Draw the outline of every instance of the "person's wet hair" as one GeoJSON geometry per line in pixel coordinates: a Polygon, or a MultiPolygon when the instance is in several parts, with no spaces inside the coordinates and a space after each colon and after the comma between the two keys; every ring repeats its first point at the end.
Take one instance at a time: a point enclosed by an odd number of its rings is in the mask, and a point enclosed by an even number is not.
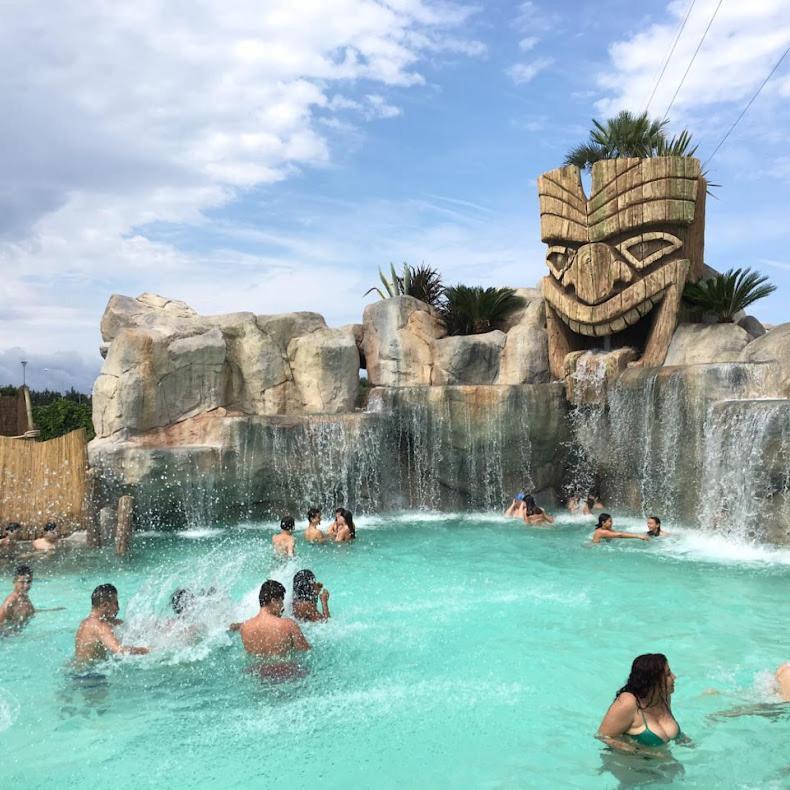
{"type": "Polygon", "coordinates": [[[314,586],[316,578],[313,572],[307,568],[299,571],[294,575],[293,582],[293,595],[294,601],[308,601],[315,603],[317,599],[317,595],[314,586]]]}
{"type": "Polygon", "coordinates": [[[271,579],[264,582],[260,588],[259,597],[259,602],[261,607],[265,606],[273,600],[284,600],[286,592],[285,587],[279,582],[271,579]]]}
{"type": "Polygon", "coordinates": [[[586,498],[586,504],[588,508],[588,509],[592,510],[597,500],[597,498],[591,495],[586,498]]]}
{"type": "Polygon", "coordinates": [[[606,522],[612,518],[611,514],[606,513],[602,513],[598,515],[597,529],[603,528],[606,522]]]}
{"type": "Polygon", "coordinates": [[[50,522],[46,523],[43,529],[45,533],[50,532],[57,531],[57,524],[54,522],[50,522]]]}
{"type": "Polygon", "coordinates": [[[540,514],[543,512],[541,508],[538,507],[536,501],[532,495],[526,495],[523,501],[524,501],[527,516],[531,516],[540,514]]]}
{"type": "Polygon", "coordinates": [[[666,673],[668,662],[665,654],[658,653],[654,654],[645,654],[638,656],[633,660],[630,673],[625,685],[616,693],[615,699],[625,692],[630,692],[639,700],[647,701],[648,705],[658,702],[668,703],[667,682],[666,673]]]}
{"type": "Polygon", "coordinates": [[[343,516],[344,520],[348,527],[352,538],[356,538],[355,530],[355,526],[353,520],[353,516],[352,512],[344,508],[339,508],[336,512],[343,516]]]}
{"type": "Polygon", "coordinates": [[[32,571],[30,567],[26,565],[20,565],[15,568],[14,574],[14,578],[23,577],[29,577],[32,581],[32,571]]]}
{"type": "Polygon", "coordinates": [[[310,522],[317,517],[321,515],[321,509],[312,507],[307,510],[307,517],[310,522]]]}
{"type": "Polygon", "coordinates": [[[5,526],[5,531],[8,533],[16,532],[21,529],[21,525],[17,522],[10,522],[5,526]]]}
{"type": "Polygon", "coordinates": [[[182,614],[192,607],[195,602],[195,595],[191,590],[184,588],[178,588],[172,595],[170,601],[171,606],[174,612],[179,615],[182,614]]]}
{"type": "Polygon", "coordinates": [[[654,515],[648,516],[648,520],[653,520],[655,523],[655,529],[648,529],[648,534],[655,536],[660,535],[661,531],[661,519],[654,515]]]}
{"type": "Polygon", "coordinates": [[[97,608],[104,603],[118,598],[118,592],[116,587],[109,583],[98,585],[93,591],[91,597],[91,604],[93,608],[97,608]]]}
{"type": "Polygon", "coordinates": [[[285,516],[281,519],[280,526],[281,530],[288,532],[294,531],[295,526],[295,522],[292,516],[285,516]]]}

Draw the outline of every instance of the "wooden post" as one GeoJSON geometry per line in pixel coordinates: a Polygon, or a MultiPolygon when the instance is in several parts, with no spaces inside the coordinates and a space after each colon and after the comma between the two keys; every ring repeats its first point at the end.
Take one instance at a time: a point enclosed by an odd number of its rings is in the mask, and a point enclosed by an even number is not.
{"type": "Polygon", "coordinates": [[[83,523],[86,528],[86,543],[89,548],[99,548],[102,544],[100,527],[99,514],[96,509],[98,485],[97,469],[93,468],[88,468],[86,472],[86,483],[85,496],[83,506],[83,523]]]}
{"type": "Polygon", "coordinates": [[[116,555],[125,555],[131,546],[133,527],[132,521],[134,504],[134,497],[130,495],[124,495],[118,500],[116,539],[116,555]]]}

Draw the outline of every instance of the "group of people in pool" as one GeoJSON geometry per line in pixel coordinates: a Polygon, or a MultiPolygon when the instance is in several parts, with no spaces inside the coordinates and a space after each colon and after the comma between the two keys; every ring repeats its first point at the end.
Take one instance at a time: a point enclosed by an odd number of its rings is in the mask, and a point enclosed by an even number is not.
{"type": "MultiPolygon", "coordinates": [[[[0,557],[6,558],[18,556],[20,547],[19,535],[21,531],[21,524],[14,522],[9,522],[0,528],[0,557]]],[[[32,553],[52,552],[57,548],[60,538],[57,524],[49,521],[44,527],[42,535],[30,541],[29,547],[32,553]]]]}
{"type": "MultiPolygon", "coordinates": [[[[609,513],[601,512],[598,516],[597,524],[591,537],[592,544],[599,544],[602,540],[621,539],[638,539],[644,541],[663,536],[670,534],[662,530],[660,517],[653,515],[647,516],[647,528],[645,533],[624,532],[615,530],[613,518],[609,513]]],[[[504,512],[504,516],[517,518],[531,526],[552,525],[555,521],[554,517],[538,506],[533,495],[523,489],[514,496],[510,505],[504,512]]],[[[603,510],[605,506],[596,493],[585,497],[570,496],[566,505],[571,514],[583,513],[592,516],[596,510],[603,510]]]]}
{"type": "MultiPolygon", "coordinates": [[[[246,652],[262,658],[282,657],[293,651],[309,650],[310,646],[296,621],[319,622],[330,619],[329,592],[310,569],[302,569],[293,576],[292,619],[284,616],[286,591],[281,583],[272,579],[265,581],[259,591],[259,612],[248,620],[229,624],[228,630],[239,633],[246,652]]],[[[148,647],[123,645],[113,630],[123,622],[117,618],[119,607],[117,587],[107,582],[93,589],[90,614],[79,624],[75,639],[75,663],[82,664],[98,661],[119,654],[141,655],[150,652],[148,647]]],[[[25,564],[15,569],[13,590],[0,606],[0,631],[20,630],[37,612],[50,610],[36,610],[29,597],[33,576],[31,568],[25,564]]],[[[347,542],[355,539],[356,533],[352,513],[344,508],[337,508],[334,521],[325,534],[320,530],[321,512],[318,508],[309,508],[305,540],[316,544],[325,541],[347,542]]],[[[174,592],[170,601],[176,620],[167,621],[171,628],[194,607],[200,595],[182,587],[174,592]]],[[[281,521],[281,532],[272,539],[275,552],[286,557],[294,557],[293,519],[285,516],[281,521]]]]}
{"type": "MultiPolygon", "coordinates": [[[[351,511],[343,507],[336,508],[334,520],[325,532],[320,529],[322,517],[322,512],[319,508],[311,507],[307,512],[307,518],[308,522],[303,535],[305,541],[309,543],[320,543],[329,542],[342,543],[354,541],[356,537],[356,529],[351,511]]],[[[295,557],[296,541],[294,536],[295,524],[293,517],[287,515],[282,517],[280,524],[280,532],[272,537],[272,545],[275,552],[282,556],[295,557]]]]}
{"type": "MultiPolygon", "coordinates": [[[[643,747],[659,747],[685,739],[670,705],[676,678],[664,654],[643,654],[634,659],[627,681],[617,692],[598,729],[597,736],[614,749],[634,752],[643,747]]],[[[292,618],[284,616],[286,589],[279,581],[268,579],[260,587],[258,599],[260,608],[257,614],[242,622],[231,623],[227,630],[239,633],[245,651],[258,658],[273,660],[285,659],[292,654],[310,650],[310,646],[298,622],[320,622],[330,619],[329,592],[310,569],[302,569],[293,576],[292,618]]],[[[75,664],[83,665],[106,659],[112,655],[142,655],[150,652],[148,647],[124,645],[113,630],[123,622],[118,619],[119,605],[117,588],[111,584],[101,584],[92,591],[90,614],[79,624],[75,639],[75,664]]],[[[55,610],[35,610],[29,596],[33,576],[29,566],[21,565],[15,569],[13,590],[0,606],[0,629],[21,628],[38,612],[55,610]]],[[[322,513],[316,508],[310,508],[304,540],[313,542],[354,540],[355,534],[352,514],[342,508],[337,508],[335,520],[325,534],[319,528],[322,513]]],[[[623,537],[648,539],[662,534],[660,520],[652,515],[648,520],[648,535],[613,531],[612,516],[601,512],[592,541],[623,537]]],[[[522,492],[508,509],[508,515],[520,517],[528,523],[553,523],[553,518],[537,507],[533,497],[522,492]]],[[[294,552],[293,519],[285,516],[281,522],[281,533],[272,539],[277,554],[292,557],[294,552]]],[[[183,587],[172,594],[171,607],[177,618],[184,616],[196,602],[198,595],[183,587]]],[[[777,668],[775,677],[777,695],[790,703],[790,661],[777,668]]],[[[292,664],[270,664],[269,668],[276,672],[285,668],[292,677],[292,664]]]]}

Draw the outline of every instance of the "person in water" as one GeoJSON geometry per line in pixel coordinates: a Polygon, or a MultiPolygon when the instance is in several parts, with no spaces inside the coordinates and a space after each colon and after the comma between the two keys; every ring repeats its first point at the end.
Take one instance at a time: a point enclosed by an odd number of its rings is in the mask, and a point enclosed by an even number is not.
{"type": "Polygon", "coordinates": [[[778,695],[786,702],[790,702],[790,662],[786,662],[778,668],[775,674],[777,691],[778,695]]]}
{"type": "Polygon", "coordinates": [[[595,510],[603,510],[605,506],[597,493],[592,493],[585,498],[582,508],[582,512],[586,515],[592,515],[595,510]]]}
{"type": "Polygon", "coordinates": [[[344,508],[340,508],[336,513],[336,521],[337,529],[334,538],[334,542],[346,542],[353,541],[356,536],[355,526],[353,520],[353,514],[348,510],[344,508]]]}
{"type": "Polygon", "coordinates": [[[317,581],[314,574],[311,570],[305,569],[296,573],[293,579],[293,614],[296,619],[306,621],[324,621],[330,618],[330,613],[328,605],[330,594],[323,584],[317,581]],[[321,611],[318,610],[317,603],[320,599],[321,611]]]}
{"type": "Polygon", "coordinates": [[[111,654],[120,654],[143,655],[149,653],[149,648],[128,646],[123,645],[114,634],[112,627],[121,623],[117,618],[119,609],[117,589],[111,584],[103,584],[96,587],[91,596],[91,612],[80,624],[75,637],[75,663],[82,664],[106,659],[111,654]]]}
{"type": "Polygon", "coordinates": [[[32,572],[29,566],[21,565],[15,569],[13,589],[0,606],[0,629],[21,629],[35,615],[35,609],[29,597],[29,593],[32,583],[32,572]]]}
{"type": "Polygon", "coordinates": [[[676,676],[672,673],[665,655],[658,653],[640,655],[634,659],[627,682],[617,693],[602,721],[597,736],[609,745],[624,751],[634,751],[638,746],[649,747],[662,747],[682,737],[681,729],[671,710],[671,697],[674,691],[676,676]]]}
{"type": "Polygon", "coordinates": [[[524,499],[522,514],[522,518],[526,524],[535,526],[543,524],[553,524],[555,519],[537,505],[533,496],[527,495],[524,499]]]}
{"type": "Polygon", "coordinates": [[[285,516],[281,519],[280,526],[281,533],[272,536],[272,544],[274,549],[277,554],[289,557],[295,557],[295,540],[293,533],[295,526],[294,519],[290,516],[285,516]]]}
{"type": "Polygon", "coordinates": [[[307,510],[308,525],[304,533],[304,538],[307,542],[314,543],[320,543],[326,541],[326,536],[319,528],[321,521],[322,514],[320,509],[312,507],[307,510]]]}
{"type": "Polygon", "coordinates": [[[342,506],[336,508],[334,512],[334,519],[328,528],[326,535],[330,538],[334,540],[337,534],[339,527],[338,519],[338,515],[343,512],[344,508],[342,506]]]}
{"type": "Polygon", "coordinates": [[[16,522],[9,522],[3,529],[0,535],[0,557],[13,557],[16,553],[18,533],[20,529],[20,524],[16,522]]]}
{"type": "Polygon", "coordinates": [[[268,580],[262,584],[259,593],[260,613],[240,624],[239,630],[245,650],[252,655],[268,657],[284,656],[294,651],[308,651],[310,647],[299,626],[294,620],[282,616],[284,608],[285,590],[284,586],[275,580],[268,580]]]}
{"type": "Polygon", "coordinates": [[[504,513],[505,516],[510,517],[523,517],[524,500],[526,495],[523,489],[514,496],[511,504],[504,513]]]}
{"type": "Polygon", "coordinates": [[[57,548],[59,537],[57,526],[54,522],[48,522],[44,527],[43,536],[32,541],[31,546],[35,551],[40,551],[47,552],[55,550],[57,548]]]}
{"type": "Polygon", "coordinates": [[[613,528],[613,520],[611,515],[607,513],[601,513],[598,518],[598,522],[592,537],[592,542],[597,545],[601,540],[620,539],[637,539],[645,541],[650,540],[649,536],[640,534],[615,531],[613,528]]]}
{"type": "Polygon", "coordinates": [[[663,536],[669,536],[670,533],[664,532],[662,531],[661,520],[658,516],[652,515],[647,518],[647,535],[652,538],[663,536]]]}

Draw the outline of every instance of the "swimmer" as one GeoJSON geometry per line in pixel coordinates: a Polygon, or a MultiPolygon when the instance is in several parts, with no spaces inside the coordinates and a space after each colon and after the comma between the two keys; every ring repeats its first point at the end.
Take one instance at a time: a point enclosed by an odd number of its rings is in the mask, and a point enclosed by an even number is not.
{"type": "Polygon", "coordinates": [[[572,514],[576,514],[581,512],[582,504],[580,496],[574,494],[569,497],[566,502],[566,507],[568,511],[572,514]]]}
{"type": "Polygon", "coordinates": [[[191,643],[197,641],[203,631],[198,624],[185,624],[186,617],[197,602],[197,597],[191,590],[184,588],[178,588],[171,596],[170,602],[171,608],[176,616],[167,620],[164,625],[164,629],[169,632],[181,631],[183,636],[184,640],[191,643]]]}
{"type": "Polygon", "coordinates": [[[668,536],[671,534],[663,531],[662,532],[661,524],[661,520],[658,516],[652,515],[647,518],[647,535],[652,538],[662,536],[668,536]]]}
{"type": "Polygon", "coordinates": [[[591,495],[587,496],[583,504],[583,513],[586,515],[592,515],[594,510],[604,510],[604,505],[596,493],[591,495]]]}
{"type": "Polygon", "coordinates": [[[592,536],[592,543],[597,544],[604,540],[617,539],[621,538],[626,539],[636,539],[649,542],[650,538],[648,535],[616,531],[612,529],[613,525],[613,520],[610,514],[603,513],[598,516],[598,523],[592,536]]]}
{"type": "Polygon", "coordinates": [[[522,514],[523,519],[526,524],[535,526],[543,524],[554,524],[554,518],[548,514],[536,504],[534,497],[527,495],[524,499],[524,506],[522,514]]]}
{"type": "Polygon", "coordinates": [[[353,515],[348,509],[340,508],[336,513],[336,519],[337,529],[334,538],[335,542],[349,542],[354,540],[356,536],[355,526],[353,520],[353,515]]]}
{"type": "Polygon", "coordinates": [[[21,629],[35,615],[35,609],[29,597],[29,593],[32,583],[32,571],[28,565],[20,565],[14,571],[14,589],[6,598],[0,606],[0,628],[7,629],[21,629]]]}
{"type": "Polygon", "coordinates": [[[339,528],[338,514],[342,514],[344,507],[337,507],[334,512],[335,516],[334,520],[327,530],[327,536],[332,538],[332,539],[336,538],[339,528]]]}
{"type": "Polygon", "coordinates": [[[15,555],[17,546],[18,533],[20,529],[20,524],[16,522],[9,522],[5,527],[0,538],[0,557],[11,557],[15,555]]]}
{"type": "Polygon", "coordinates": [[[32,541],[31,546],[35,551],[40,551],[47,552],[56,550],[59,538],[57,526],[54,522],[49,522],[45,525],[42,537],[36,539],[32,541]]]}
{"type": "Polygon", "coordinates": [[[286,591],[282,584],[274,580],[267,580],[260,588],[259,596],[260,610],[258,614],[242,623],[239,630],[245,650],[252,655],[270,657],[282,656],[294,651],[306,651],[311,648],[295,620],[282,617],[286,591]]]}
{"type": "Polygon", "coordinates": [[[285,516],[281,519],[280,526],[281,532],[272,537],[272,544],[276,553],[283,556],[291,557],[295,557],[295,539],[292,534],[295,527],[294,519],[290,516],[285,516]]]}
{"type": "Polygon", "coordinates": [[[790,702],[790,662],[787,662],[779,667],[776,672],[776,683],[778,695],[786,702],[790,702]]]}
{"type": "Polygon", "coordinates": [[[296,619],[308,621],[324,621],[330,618],[328,603],[330,593],[316,578],[312,571],[305,569],[296,573],[293,579],[293,614],[296,619]],[[320,599],[322,611],[320,613],[316,604],[320,599]]]}
{"type": "Polygon", "coordinates": [[[641,655],[634,659],[627,682],[617,693],[614,702],[610,705],[596,736],[612,747],[622,751],[637,751],[638,747],[662,747],[683,737],[680,728],[671,710],[671,697],[674,691],[676,677],[671,670],[665,655],[659,653],[641,655]]]}
{"type": "Polygon", "coordinates": [[[114,634],[113,626],[122,622],[116,618],[119,610],[117,589],[111,584],[102,584],[95,588],[91,596],[91,613],[81,623],[77,631],[75,641],[75,663],[83,664],[106,659],[111,654],[120,654],[143,655],[149,653],[149,649],[144,647],[123,646],[114,634]]]}
{"type": "Polygon", "coordinates": [[[524,500],[526,495],[523,489],[514,496],[511,504],[504,513],[505,516],[510,517],[522,517],[523,515],[524,500]]]}
{"type": "Polygon", "coordinates": [[[319,528],[321,521],[321,510],[312,506],[307,512],[308,525],[304,533],[304,538],[307,542],[314,543],[320,543],[326,541],[326,536],[319,528]]]}

